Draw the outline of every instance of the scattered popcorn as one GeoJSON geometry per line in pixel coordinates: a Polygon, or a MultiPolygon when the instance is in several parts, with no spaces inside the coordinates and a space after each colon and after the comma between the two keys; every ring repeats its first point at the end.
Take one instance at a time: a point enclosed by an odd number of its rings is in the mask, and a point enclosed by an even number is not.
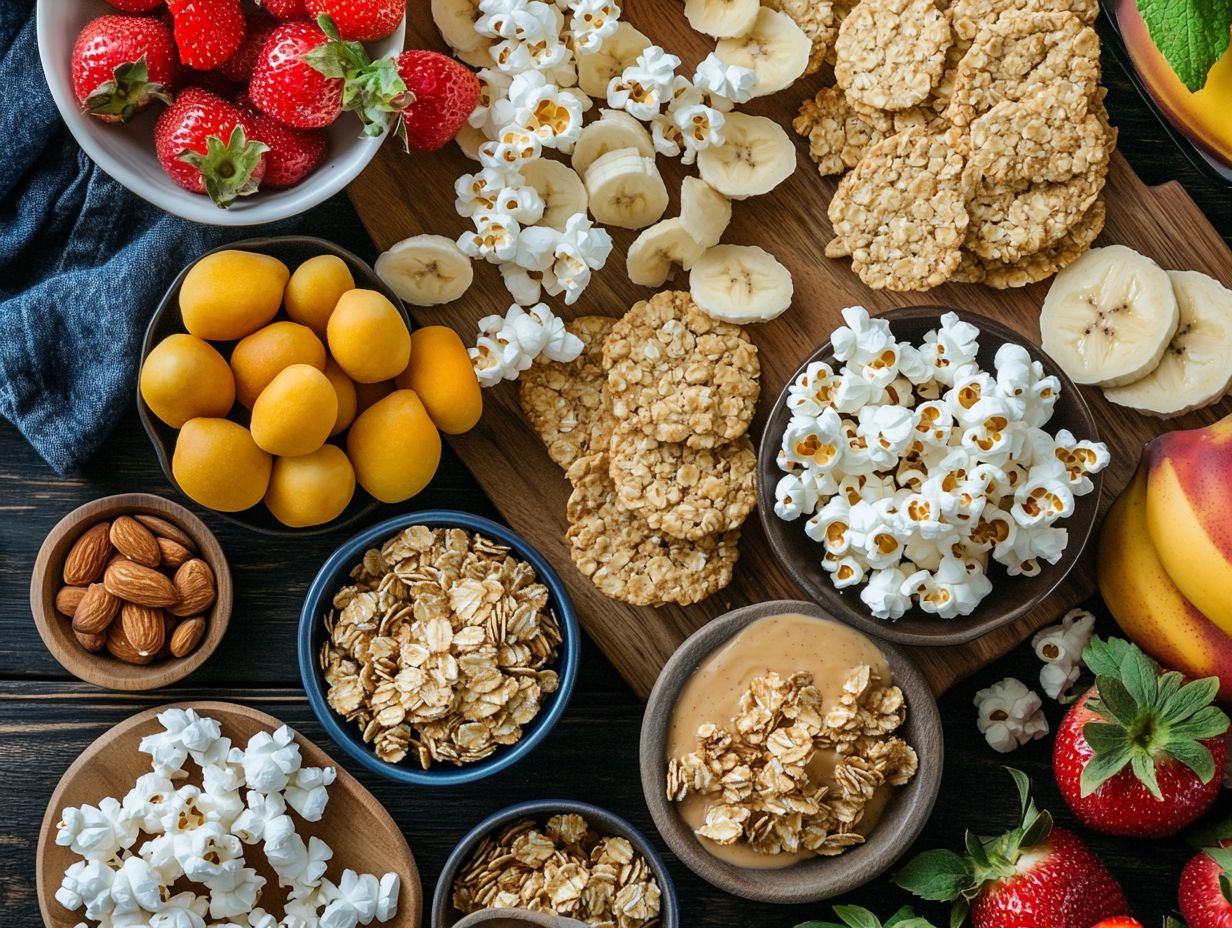
{"type": "Polygon", "coordinates": [[[494,314],[481,319],[479,325],[480,333],[475,346],[469,353],[481,387],[494,386],[503,380],[514,380],[541,355],[553,361],[566,362],[577,358],[583,347],[581,340],[566,330],[563,320],[555,316],[544,303],[527,308],[513,303],[503,317],[494,314]]]}
{"type": "Polygon", "coordinates": [[[712,105],[719,109],[730,109],[731,104],[745,103],[752,98],[752,92],[757,81],[756,74],[752,69],[724,63],[716,53],[712,52],[699,63],[693,78],[693,83],[712,97],[712,105]]]}
{"type": "Polygon", "coordinates": [[[624,110],[637,119],[648,122],[654,118],[671,98],[675,87],[676,70],[682,62],[677,56],[667,53],[660,46],[651,45],[638,56],[636,62],[610,81],[607,92],[607,102],[610,108],[624,110]]]}
{"type": "Polygon", "coordinates": [[[543,148],[552,148],[569,153],[582,130],[583,116],[583,104],[580,98],[567,90],[563,90],[538,71],[527,71],[515,75],[508,90],[509,100],[513,108],[513,119],[516,124],[532,134],[543,148]]]}
{"type": "MultiPolygon", "coordinates": [[[[1001,564],[1010,576],[1039,574],[1042,562],[1057,563],[1068,544],[1068,531],[1057,523],[1075,513],[1076,498],[1093,490],[1091,476],[1106,467],[1110,457],[1104,444],[1080,440],[1064,429],[1053,435],[1044,430],[1059,395],[1059,384],[1019,346],[1002,346],[991,373],[977,366],[979,329],[947,312],[919,347],[896,341],[886,320],[871,317],[862,306],[843,309],[844,323],[831,336],[836,365],[813,362],[790,384],[785,402],[791,413],[776,461],[787,476],[776,486],[776,515],[787,522],[804,518],[804,533],[823,547],[820,565],[838,589],[863,585],[860,596],[874,616],[893,621],[913,608],[948,619],[971,614],[992,589],[990,562],[1001,564]]],[[[1046,671],[1045,689],[1063,686],[1073,667],[1067,664],[1046,671]]]]}
{"type": "Polygon", "coordinates": [[[1061,623],[1043,629],[1036,633],[1032,640],[1032,648],[1044,664],[1040,672],[1040,686],[1051,699],[1060,699],[1077,680],[1083,667],[1082,652],[1093,635],[1095,616],[1085,609],[1075,608],[1066,613],[1061,623]]]}
{"type": "Polygon", "coordinates": [[[1017,679],[1007,678],[990,687],[979,691],[974,702],[978,712],[977,727],[992,748],[1001,753],[1007,753],[1031,741],[1042,738],[1048,734],[1049,726],[1044,716],[1040,697],[1017,679]]]}
{"type": "Polygon", "coordinates": [[[620,7],[612,0],[577,0],[571,4],[572,14],[569,21],[569,27],[573,40],[573,48],[577,53],[597,52],[607,37],[615,33],[619,25],[620,7]]]}

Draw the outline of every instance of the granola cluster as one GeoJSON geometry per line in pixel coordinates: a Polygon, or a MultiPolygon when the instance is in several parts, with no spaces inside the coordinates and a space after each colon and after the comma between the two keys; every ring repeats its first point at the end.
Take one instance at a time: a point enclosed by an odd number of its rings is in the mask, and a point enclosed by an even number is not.
{"type": "Polygon", "coordinates": [[[339,590],[325,619],[328,636],[319,653],[330,708],[358,726],[381,760],[396,764],[412,752],[425,770],[435,761],[460,765],[485,759],[501,746],[516,743],[546,697],[558,688],[555,664],[562,638],[546,587],[538,581],[533,566],[512,555],[508,547],[478,534],[414,525],[376,549],[370,549],[351,574],[352,583],[339,590]]]}
{"type": "Polygon", "coordinates": [[[554,815],[541,830],[533,820],[520,821],[495,835],[485,837],[453,883],[453,906],[463,914],[491,908],[513,908],[557,914],[582,921],[596,928],[652,928],[659,923],[661,889],[647,862],[624,837],[599,836],[579,814],[554,815]]]}
{"type": "Polygon", "coordinates": [[[755,679],[740,700],[739,713],[726,728],[708,722],[697,730],[698,751],[668,761],[666,795],[678,803],[693,794],[706,798],[706,823],[695,833],[722,846],[743,842],[758,853],[769,855],[807,853],[832,857],[865,840],[856,830],[875,791],[885,784],[901,786],[909,782],[918,769],[915,749],[893,733],[906,721],[904,696],[897,686],[884,687],[868,665],[861,665],[851,671],[834,706],[825,712],[822,696],[809,673],[796,673],[784,681],[776,672],[755,679]],[[830,785],[814,782],[807,771],[818,750],[832,749],[838,756],[830,785]]]}

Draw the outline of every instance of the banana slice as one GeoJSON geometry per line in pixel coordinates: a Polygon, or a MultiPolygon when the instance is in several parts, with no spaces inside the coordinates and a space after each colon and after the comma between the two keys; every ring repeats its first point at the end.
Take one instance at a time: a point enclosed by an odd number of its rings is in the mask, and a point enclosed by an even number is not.
{"type": "Polygon", "coordinates": [[[725,117],[724,144],[703,149],[698,153],[697,164],[702,179],[718,192],[732,199],[741,199],[769,192],[791,175],[796,166],[796,150],[791,140],[777,122],[765,117],[730,111],[725,117]]]}
{"type": "Polygon", "coordinates": [[[1232,291],[1207,275],[1192,271],[1167,271],[1179,308],[1179,325],[1158,367],[1144,378],[1127,385],[1105,390],[1105,397],[1115,403],[1160,416],[1178,415],[1216,402],[1232,389],[1232,291]]]}
{"type": "Polygon", "coordinates": [[[687,175],[682,182],[680,198],[680,222],[689,235],[704,249],[718,244],[732,217],[731,201],[703,180],[687,175]]]}
{"type": "Polygon", "coordinates": [[[627,253],[626,266],[630,281],[640,286],[655,287],[661,286],[674,272],[674,266],[679,265],[687,271],[705,251],[684,228],[679,217],[658,222],[643,231],[631,244],[627,253]]]}
{"type": "Polygon", "coordinates": [[[493,68],[495,63],[490,54],[490,49],[494,41],[486,37],[484,43],[476,48],[467,50],[453,49],[454,56],[467,65],[475,69],[493,68]]]}
{"type": "Polygon", "coordinates": [[[1178,327],[1179,310],[1169,277],[1154,261],[1121,244],[1092,249],[1056,276],[1041,308],[1040,325],[1043,348],[1076,383],[1111,387],[1125,385],[1146,376],[1157,367],[1178,327]]]}
{"type": "Polygon", "coordinates": [[[666,187],[653,159],[645,157],[635,148],[623,148],[603,154],[586,170],[585,181],[591,213],[600,224],[629,229],[642,229],[658,221],[666,209],[669,200],[666,187]]]}
{"type": "Polygon", "coordinates": [[[787,14],[762,6],[750,31],[738,37],[721,39],[716,46],[716,54],[725,64],[740,66],[754,70],[757,80],[751,92],[754,97],[764,96],[789,87],[803,74],[808,65],[813,43],[799,26],[787,14]]]}
{"type": "Polygon", "coordinates": [[[576,60],[579,87],[591,97],[606,100],[608,85],[613,78],[635,63],[638,56],[653,43],[647,36],[626,22],[621,22],[614,33],[605,39],[598,51],[578,54],[576,60]]]}
{"type": "Polygon", "coordinates": [[[520,169],[524,180],[539,193],[545,204],[545,209],[539,224],[563,231],[569,218],[578,213],[586,214],[588,205],[587,192],[582,180],[574,170],[561,162],[544,157],[530,160],[520,169]]]}
{"type": "Polygon", "coordinates": [[[655,158],[655,151],[650,133],[636,118],[620,110],[603,109],[599,118],[582,129],[571,155],[571,160],[574,170],[584,176],[590,165],[602,155],[623,148],[636,148],[644,157],[655,158]]]}
{"type": "Polygon", "coordinates": [[[753,27],[760,8],[760,0],[685,0],[684,11],[687,19],[694,30],[716,38],[738,37],[747,34],[753,27]]]}
{"type": "Polygon", "coordinates": [[[476,31],[475,25],[480,15],[479,0],[431,0],[430,6],[432,18],[445,42],[458,52],[469,52],[481,48],[488,42],[488,38],[476,31]]]}
{"type": "Polygon", "coordinates": [[[451,239],[439,235],[422,234],[400,241],[378,257],[374,269],[379,277],[405,302],[418,306],[428,306],[449,303],[461,297],[471,285],[473,278],[472,262],[451,239]]]}
{"type": "Polygon", "coordinates": [[[791,274],[778,260],[758,246],[719,245],[709,249],[694,263],[690,272],[689,286],[693,301],[713,318],[737,324],[745,324],[772,320],[788,309],[792,301],[794,290],[791,274]]]}

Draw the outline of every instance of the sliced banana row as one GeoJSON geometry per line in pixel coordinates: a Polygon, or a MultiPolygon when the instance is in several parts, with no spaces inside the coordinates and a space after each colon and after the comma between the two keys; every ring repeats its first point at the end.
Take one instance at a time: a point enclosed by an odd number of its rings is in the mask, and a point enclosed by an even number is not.
{"type": "Polygon", "coordinates": [[[1210,276],[1194,271],[1164,271],[1156,262],[1122,245],[1092,249],[1057,275],[1042,306],[1040,322],[1043,347],[1076,383],[1101,386],[1108,400],[1152,415],[1173,416],[1216,402],[1232,389],[1232,292],[1210,276]]]}

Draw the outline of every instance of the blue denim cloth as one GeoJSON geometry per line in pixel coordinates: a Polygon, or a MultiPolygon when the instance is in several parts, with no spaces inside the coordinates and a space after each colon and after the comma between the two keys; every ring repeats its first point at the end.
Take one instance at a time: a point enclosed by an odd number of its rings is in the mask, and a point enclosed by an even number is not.
{"type": "Polygon", "coordinates": [[[65,128],[41,75],[33,14],[34,0],[0,1],[0,73],[25,76],[0,108],[0,133],[6,152],[0,160],[0,414],[13,423],[54,470],[62,474],[73,471],[92,455],[122,416],[132,408],[141,340],[152,311],[170,282],[196,255],[232,240],[259,235],[301,233],[321,235],[370,258],[371,244],[344,194],[303,216],[266,226],[230,229],[199,225],[171,216],[137,198],[94,166],[65,128]]]}

